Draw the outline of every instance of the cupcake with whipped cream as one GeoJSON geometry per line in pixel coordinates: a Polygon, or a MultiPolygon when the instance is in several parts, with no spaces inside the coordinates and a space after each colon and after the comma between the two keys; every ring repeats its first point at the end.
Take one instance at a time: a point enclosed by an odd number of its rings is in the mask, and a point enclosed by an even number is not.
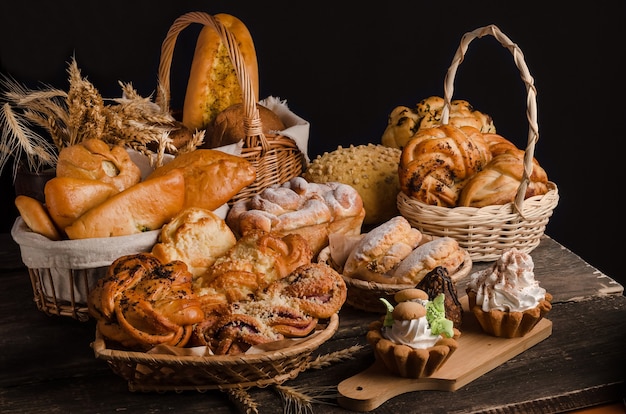
{"type": "Polygon", "coordinates": [[[367,338],[368,342],[373,348],[376,359],[382,362],[391,373],[406,378],[416,378],[428,377],[440,369],[458,347],[457,339],[461,334],[459,330],[453,327],[453,322],[445,317],[444,295],[440,294],[431,301],[426,293],[419,289],[406,289],[395,294],[394,299],[398,302],[395,307],[386,300],[381,299],[387,307],[387,312],[384,318],[371,323],[368,328],[367,338]]]}
{"type": "Polygon", "coordinates": [[[502,255],[491,267],[472,274],[467,289],[469,308],[476,318],[485,332],[494,336],[507,338],[522,337],[532,330],[536,325],[551,309],[552,295],[540,286],[534,275],[534,264],[531,255],[514,248],[505,251],[502,255]]]}

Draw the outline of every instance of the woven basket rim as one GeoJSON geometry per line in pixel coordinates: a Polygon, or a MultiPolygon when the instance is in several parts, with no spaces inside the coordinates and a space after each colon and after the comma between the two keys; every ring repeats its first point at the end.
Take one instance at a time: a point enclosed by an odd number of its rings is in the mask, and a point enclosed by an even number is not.
{"type": "Polygon", "coordinates": [[[522,200],[522,206],[517,212],[515,201],[500,205],[492,205],[481,207],[471,207],[467,206],[447,207],[427,204],[402,192],[398,192],[398,203],[405,203],[409,202],[423,210],[427,210],[437,215],[448,218],[452,218],[457,217],[463,219],[469,217],[479,217],[483,216],[489,220],[493,220],[494,214],[520,214],[524,217],[523,213],[531,208],[525,206],[532,206],[545,200],[551,202],[556,199],[557,202],[559,197],[557,184],[549,180],[547,184],[549,190],[544,194],[538,195],[522,200]]]}
{"type": "Polygon", "coordinates": [[[266,363],[272,361],[286,359],[290,357],[313,351],[333,336],[339,327],[339,316],[336,312],[329,319],[324,329],[319,330],[317,334],[308,337],[284,349],[247,355],[223,355],[201,356],[158,354],[152,354],[144,352],[119,350],[107,348],[106,342],[97,328],[95,339],[92,343],[92,348],[97,358],[112,361],[160,362],[171,365],[183,365],[222,366],[229,365],[266,363]]]}

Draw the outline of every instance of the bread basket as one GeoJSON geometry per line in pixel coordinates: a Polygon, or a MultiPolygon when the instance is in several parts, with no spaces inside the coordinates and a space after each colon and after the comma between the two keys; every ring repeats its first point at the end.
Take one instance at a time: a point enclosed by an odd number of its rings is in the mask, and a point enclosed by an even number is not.
{"type": "Polygon", "coordinates": [[[467,33],[462,38],[444,80],[444,106],[440,122],[446,126],[448,121],[456,71],[463,58],[471,40],[489,35],[494,37],[511,52],[527,91],[527,119],[529,123],[528,138],[524,156],[524,176],[516,194],[514,202],[502,205],[492,205],[480,208],[472,207],[458,207],[452,208],[429,205],[416,200],[402,192],[398,194],[397,203],[400,213],[415,227],[424,233],[434,236],[447,236],[455,238],[469,253],[473,261],[493,261],[498,259],[504,251],[514,247],[529,254],[539,243],[559,198],[558,189],[555,183],[548,182],[549,191],[545,194],[524,199],[532,169],[532,162],[537,141],[539,136],[537,120],[536,91],[522,52],[515,44],[494,25],[489,25],[467,33]]]}
{"type": "Polygon", "coordinates": [[[282,383],[287,380],[295,378],[301,371],[305,370],[313,352],[322,344],[332,337],[339,327],[339,314],[333,314],[330,319],[319,325],[315,333],[301,340],[294,341],[293,345],[276,350],[240,355],[212,355],[208,356],[180,355],[127,351],[109,348],[98,330],[92,345],[96,358],[106,361],[116,374],[127,380],[130,391],[200,391],[218,389],[262,387],[282,383]]]}
{"type": "MultiPolygon", "coordinates": [[[[233,197],[232,202],[249,198],[271,185],[283,183],[294,177],[301,175],[306,165],[306,142],[299,145],[290,137],[281,133],[277,134],[267,134],[263,133],[261,118],[256,105],[254,92],[249,75],[243,62],[243,58],[233,34],[217,19],[211,15],[203,12],[189,12],[178,17],[171,26],[162,45],[159,72],[159,95],[156,101],[163,107],[168,107],[170,98],[170,71],[174,49],[179,33],[192,24],[200,24],[212,27],[217,31],[228,50],[229,55],[234,67],[242,90],[244,111],[244,130],[246,134],[240,155],[251,163],[256,168],[257,174],[256,180],[233,197]]],[[[283,119],[287,127],[293,126],[293,121],[289,119],[283,119]]],[[[306,139],[308,139],[308,123],[305,123],[306,131],[306,139]]]]}
{"type": "MultiPolygon", "coordinates": [[[[382,303],[381,298],[387,299],[391,303],[395,303],[394,294],[401,290],[411,288],[415,288],[415,284],[386,284],[374,282],[343,276],[344,281],[346,282],[347,292],[346,304],[360,310],[368,312],[383,314],[387,311],[386,306],[382,303]]],[[[472,268],[472,261],[468,253],[461,267],[454,273],[449,276],[455,283],[469,274],[472,268]]]]}
{"type": "Polygon", "coordinates": [[[38,309],[48,315],[65,316],[85,322],[90,318],[87,307],[88,293],[98,280],[105,275],[109,266],[114,260],[123,255],[150,251],[157,240],[160,230],[156,230],[128,236],[78,240],[67,240],[53,241],[30,230],[21,217],[17,217],[11,230],[12,237],[19,246],[23,263],[27,266],[33,290],[33,297],[38,309]]]}

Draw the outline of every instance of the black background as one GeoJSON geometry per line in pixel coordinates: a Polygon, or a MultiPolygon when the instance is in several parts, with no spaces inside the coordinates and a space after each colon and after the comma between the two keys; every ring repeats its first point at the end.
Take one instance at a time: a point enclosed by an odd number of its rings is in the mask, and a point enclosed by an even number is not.
{"type": "MultiPolygon", "coordinates": [[[[494,23],[521,48],[537,89],[538,115],[540,137],[534,154],[559,188],[560,201],[549,223],[546,233],[605,273],[624,283],[626,276],[621,270],[624,245],[623,207],[625,118],[624,97],[626,2],[601,0],[564,6],[543,2],[465,1],[461,2],[387,1],[366,8],[362,3],[275,1],[270,2],[204,1],[153,2],[148,0],[92,2],[70,0],[32,1],[0,2],[0,71],[31,87],[47,84],[67,90],[67,62],[74,55],[83,74],[107,97],[120,97],[118,81],[131,82],[144,97],[155,92],[161,43],[172,22],[185,12],[231,13],[246,23],[254,38],[259,64],[261,98],[271,95],[285,99],[292,110],[311,123],[309,154],[313,156],[349,144],[379,143],[390,112],[396,105],[411,105],[430,95],[443,96],[443,80],[463,33],[494,23]]],[[[511,54],[491,37],[473,40],[456,76],[454,98],[468,100],[474,107],[492,116],[499,133],[524,148],[528,132],[526,117],[526,92],[511,54]]],[[[198,27],[191,26],[179,36],[172,69],[172,107],[181,108],[198,27]]],[[[3,215],[1,231],[8,232],[17,214],[14,204],[11,171],[7,166],[1,175],[3,215]]]]}

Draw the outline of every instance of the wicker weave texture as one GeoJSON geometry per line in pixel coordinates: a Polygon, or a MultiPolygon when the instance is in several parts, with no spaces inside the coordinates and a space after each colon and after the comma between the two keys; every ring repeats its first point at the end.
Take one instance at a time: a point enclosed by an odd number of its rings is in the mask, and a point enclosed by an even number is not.
{"type": "Polygon", "coordinates": [[[107,348],[104,338],[96,330],[96,338],[92,345],[97,358],[105,360],[116,374],[128,381],[129,389],[133,391],[171,391],[223,389],[233,388],[264,387],[274,384],[279,384],[287,380],[295,378],[305,368],[315,350],[334,335],[339,325],[339,315],[334,313],[325,326],[319,326],[318,333],[281,350],[248,355],[202,356],[184,356],[126,351],[107,348]]]}
{"type": "Polygon", "coordinates": [[[492,36],[511,52],[527,91],[527,118],[529,125],[527,143],[524,156],[524,175],[516,195],[514,202],[503,205],[496,205],[479,208],[469,207],[449,208],[425,204],[402,193],[398,194],[397,205],[400,212],[412,225],[424,233],[435,236],[447,236],[455,238],[470,254],[473,261],[496,261],[504,251],[513,247],[528,253],[538,245],[548,222],[559,201],[558,189],[555,183],[548,182],[549,192],[543,195],[524,199],[533,167],[532,163],[536,144],[539,137],[537,118],[536,93],[533,79],[524,60],[523,51],[494,25],[489,25],[467,33],[463,36],[444,79],[444,105],[441,121],[444,125],[448,123],[455,77],[458,66],[464,60],[466,52],[471,41],[488,35],[492,36]]]}
{"type": "Polygon", "coordinates": [[[232,199],[231,203],[242,199],[246,199],[260,192],[271,185],[284,183],[295,177],[300,176],[304,170],[306,163],[305,157],[291,138],[279,134],[275,135],[263,133],[261,120],[250,76],[246,69],[243,57],[234,36],[220,21],[209,14],[202,12],[189,12],[176,19],[170,28],[162,44],[159,71],[159,94],[156,101],[164,108],[168,108],[170,99],[170,72],[176,41],[180,32],[192,24],[200,24],[214,28],[220,36],[227,49],[242,90],[244,113],[244,130],[246,134],[243,145],[241,156],[250,162],[256,168],[257,178],[251,185],[243,189],[232,199]]]}

